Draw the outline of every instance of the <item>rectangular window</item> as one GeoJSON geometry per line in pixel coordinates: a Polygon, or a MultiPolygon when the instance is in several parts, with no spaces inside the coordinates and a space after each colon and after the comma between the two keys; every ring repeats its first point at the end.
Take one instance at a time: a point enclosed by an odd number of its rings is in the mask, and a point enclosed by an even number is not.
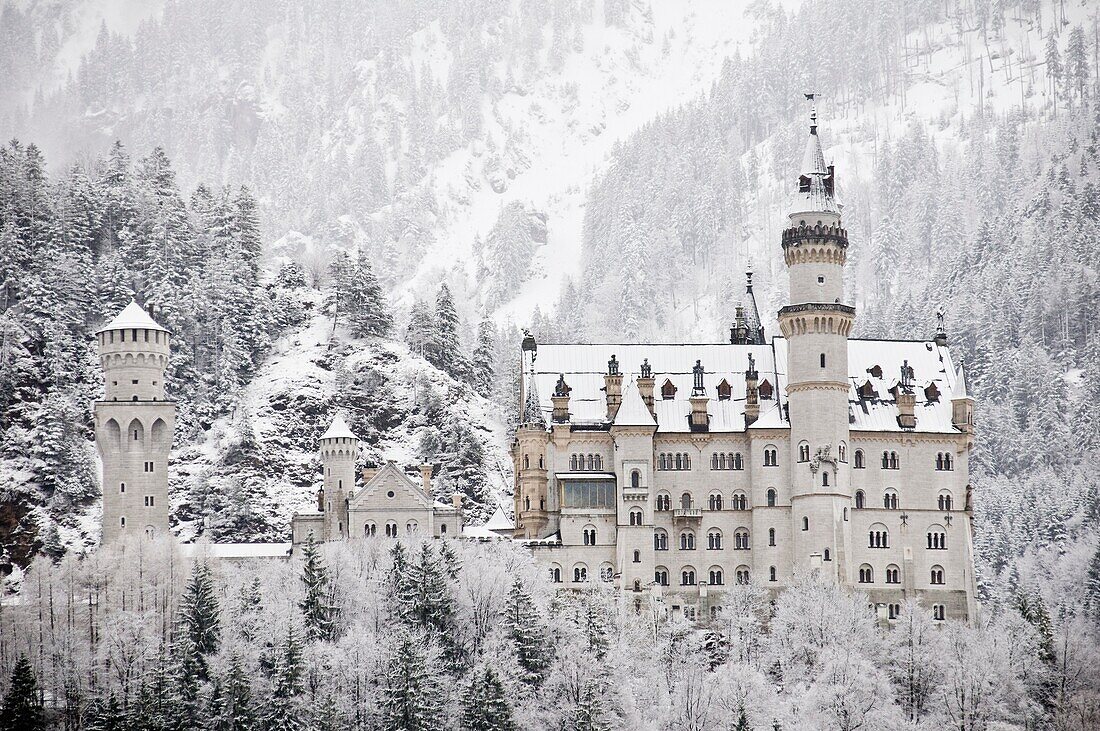
{"type": "Polygon", "coordinates": [[[126,486],[124,482],[120,484],[120,493],[125,493],[126,490],[126,486]]]}
{"type": "Polygon", "coordinates": [[[139,384],[139,380],[137,379],[132,379],[132,385],[137,385],[139,384]]]}
{"type": "Polygon", "coordinates": [[[616,484],[614,480],[563,480],[563,501],[562,506],[566,508],[614,508],[616,504],[615,500],[616,484]]]}
{"type": "Polygon", "coordinates": [[[144,503],[146,507],[155,507],[155,496],[144,496],[144,503]]]}
{"type": "Polygon", "coordinates": [[[146,473],[150,473],[154,472],[154,462],[150,461],[146,461],[144,464],[144,470],[146,473]]]}

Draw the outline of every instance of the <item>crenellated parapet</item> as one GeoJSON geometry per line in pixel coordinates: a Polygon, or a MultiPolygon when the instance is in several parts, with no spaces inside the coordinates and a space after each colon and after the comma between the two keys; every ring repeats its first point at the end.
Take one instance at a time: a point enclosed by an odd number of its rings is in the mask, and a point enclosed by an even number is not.
{"type": "Polygon", "coordinates": [[[801,304],[787,305],[779,310],[778,319],[781,332],[785,338],[807,334],[832,334],[848,337],[854,324],[855,310],[853,306],[836,303],[803,303],[801,304]]]}
{"type": "Polygon", "coordinates": [[[847,230],[839,226],[819,223],[815,225],[801,225],[788,228],[783,231],[781,241],[786,265],[808,263],[845,264],[848,245],[847,230]]]}

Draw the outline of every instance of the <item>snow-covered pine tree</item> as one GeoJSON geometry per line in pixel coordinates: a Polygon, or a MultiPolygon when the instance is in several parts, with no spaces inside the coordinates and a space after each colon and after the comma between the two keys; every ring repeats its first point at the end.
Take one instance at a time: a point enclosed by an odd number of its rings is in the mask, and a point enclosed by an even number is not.
{"type": "Polygon", "coordinates": [[[462,350],[462,339],[460,329],[460,321],[453,297],[447,284],[443,282],[437,294],[434,322],[436,347],[435,360],[428,360],[457,380],[465,379],[469,366],[466,357],[462,350]]]}
{"type": "Polygon", "coordinates": [[[352,264],[349,279],[345,286],[347,293],[347,321],[352,334],[358,337],[375,336],[383,336],[389,333],[394,325],[387,300],[380,284],[374,273],[369,258],[360,250],[357,260],[352,264]]]}
{"type": "Polygon", "coordinates": [[[437,332],[433,310],[427,302],[419,299],[413,303],[405,336],[405,342],[413,353],[424,358],[430,362],[435,363],[438,359],[438,349],[437,332]]]}
{"type": "Polygon", "coordinates": [[[240,656],[235,651],[230,657],[228,665],[216,684],[220,699],[217,709],[211,708],[208,728],[212,731],[258,731],[251,695],[251,683],[243,668],[240,656]]]}
{"type": "Polygon", "coordinates": [[[299,605],[305,621],[307,638],[311,640],[332,641],[338,636],[338,608],[334,605],[332,593],[333,587],[319,547],[311,532],[302,550],[302,569],[301,580],[305,590],[305,594],[299,605]]]}
{"type": "Polygon", "coordinates": [[[289,621],[287,629],[287,635],[279,647],[273,671],[273,681],[270,695],[265,701],[262,713],[264,731],[300,731],[309,728],[306,703],[303,697],[304,685],[303,681],[304,669],[303,650],[294,626],[294,621],[289,621]]]}
{"type": "Polygon", "coordinates": [[[36,677],[26,655],[20,654],[11,675],[7,692],[4,697],[3,704],[0,708],[0,728],[4,731],[45,731],[47,725],[44,711],[39,696],[36,677]]]}
{"type": "Polygon", "coordinates": [[[428,658],[427,648],[430,644],[427,636],[401,627],[383,666],[384,670],[380,703],[381,728],[385,731],[430,731],[439,727],[442,702],[441,679],[428,658]]]}
{"type": "Polygon", "coordinates": [[[514,731],[517,727],[512,716],[512,709],[506,697],[505,690],[495,671],[489,665],[472,670],[468,691],[463,701],[462,718],[463,727],[469,731],[514,731]]]}
{"type": "Polygon", "coordinates": [[[207,657],[218,651],[221,637],[220,616],[220,609],[213,577],[210,567],[206,562],[195,561],[192,567],[191,575],[180,601],[178,619],[180,628],[190,640],[199,659],[200,675],[205,679],[207,671],[207,657]]]}
{"type": "Polygon", "coordinates": [[[548,649],[551,645],[547,640],[547,636],[541,615],[523,581],[517,576],[513,581],[503,608],[502,625],[514,645],[518,664],[523,672],[521,680],[531,686],[538,686],[544,680],[550,664],[548,649]]]}
{"type": "Polygon", "coordinates": [[[478,328],[477,341],[473,354],[470,377],[471,383],[475,390],[485,398],[490,398],[493,392],[495,372],[496,328],[492,320],[486,318],[481,321],[478,328]]]}

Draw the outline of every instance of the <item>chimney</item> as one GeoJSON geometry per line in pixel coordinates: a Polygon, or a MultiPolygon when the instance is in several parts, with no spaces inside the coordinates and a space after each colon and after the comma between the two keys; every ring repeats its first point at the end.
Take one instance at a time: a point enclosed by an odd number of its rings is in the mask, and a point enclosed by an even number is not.
{"type": "Polygon", "coordinates": [[[731,344],[743,344],[747,342],[748,338],[748,331],[744,314],[744,306],[738,305],[735,311],[735,321],[734,325],[731,329],[731,344]]]}
{"type": "Polygon", "coordinates": [[[758,373],[755,367],[755,361],[751,351],[748,356],[748,367],[745,372],[746,390],[745,422],[746,427],[752,424],[759,418],[760,408],[759,404],[758,373]]]}
{"type": "Polygon", "coordinates": [[[456,511],[462,511],[463,494],[460,491],[454,491],[451,496],[452,505],[456,511]]]}
{"type": "Polygon", "coordinates": [[[364,486],[372,480],[377,474],[379,470],[374,466],[367,466],[362,469],[361,473],[362,481],[364,486]]]}
{"type": "Polygon", "coordinates": [[[708,400],[703,383],[704,369],[698,359],[693,369],[693,388],[689,401],[691,405],[690,428],[692,432],[702,432],[709,431],[709,416],[707,410],[708,400]]]}
{"type": "Polygon", "coordinates": [[[422,487],[425,494],[430,497],[432,496],[431,487],[431,478],[433,470],[433,465],[425,463],[418,466],[421,477],[422,487]]]}
{"type": "Polygon", "coordinates": [[[635,380],[644,403],[652,415],[654,414],[654,399],[655,379],[652,373],[652,369],[646,357],[643,362],[640,368],[641,376],[635,380]]]}
{"type": "Polygon", "coordinates": [[[556,385],[552,398],[553,409],[552,412],[552,422],[557,423],[567,423],[570,417],[569,406],[570,393],[571,389],[566,383],[564,379],[564,374],[559,374],[559,378],[556,385]]]}
{"type": "Polygon", "coordinates": [[[619,364],[614,353],[608,363],[608,373],[604,376],[605,388],[604,386],[607,409],[607,420],[613,420],[621,404],[622,396],[622,383],[623,377],[619,370],[619,364]]]}
{"type": "Polygon", "coordinates": [[[898,422],[901,428],[909,430],[914,429],[916,425],[915,407],[916,399],[913,386],[914,380],[914,372],[912,367],[908,365],[907,358],[901,366],[901,377],[895,397],[898,410],[898,422]]]}

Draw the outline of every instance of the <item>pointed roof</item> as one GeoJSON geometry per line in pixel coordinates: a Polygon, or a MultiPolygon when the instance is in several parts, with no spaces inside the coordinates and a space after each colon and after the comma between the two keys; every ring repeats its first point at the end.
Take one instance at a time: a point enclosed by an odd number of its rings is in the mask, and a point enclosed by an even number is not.
{"type": "Polygon", "coordinates": [[[343,438],[358,439],[348,426],[341,415],[338,412],[337,414],[324,434],[319,438],[323,439],[332,439],[343,438]]]}
{"type": "Polygon", "coordinates": [[[514,530],[514,523],[507,515],[502,506],[498,504],[497,508],[488,521],[484,524],[484,528],[493,532],[509,532],[514,530]]]}
{"type": "Polygon", "coordinates": [[[750,269],[746,273],[746,289],[741,301],[748,335],[746,343],[760,345],[765,344],[764,335],[759,312],[753,291],[752,277],[754,273],[750,269]]]}
{"type": "Polygon", "coordinates": [[[820,138],[818,134],[817,113],[813,94],[806,94],[811,103],[809,134],[807,140],[800,173],[799,185],[790,214],[817,212],[839,214],[839,208],[834,198],[832,176],[825,161],[820,138]]]}
{"type": "Polygon", "coordinates": [[[102,332],[113,330],[133,328],[155,330],[169,332],[160,325],[139,305],[132,299],[128,305],[109,323],[96,332],[102,332]]]}
{"type": "Polygon", "coordinates": [[[635,379],[631,378],[624,389],[621,403],[615,417],[613,425],[618,426],[656,426],[655,421],[651,413],[643,400],[635,379]]]}
{"type": "Polygon", "coordinates": [[[952,390],[951,399],[953,400],[970,399],[965,374],[965,364],[961,361],[959,367],[956,372],[955,382],[952,390]]]}
{"type": "Polygon", "coordinates": [[[521,425],[533,425],[545,428],[546,423],[544,415],[541,408],[536,381],[532,374],[525,379],[527,390],[520,422],[521,425]]]}

